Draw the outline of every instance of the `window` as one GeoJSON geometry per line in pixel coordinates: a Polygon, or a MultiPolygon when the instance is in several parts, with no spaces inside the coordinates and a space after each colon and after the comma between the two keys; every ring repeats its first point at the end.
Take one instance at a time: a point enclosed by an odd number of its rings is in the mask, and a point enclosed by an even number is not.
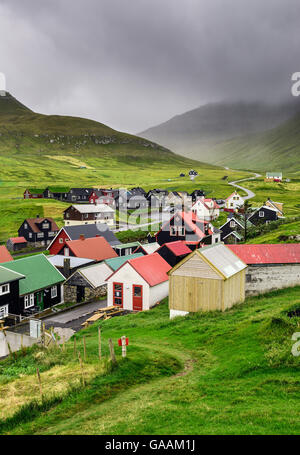
{"type": "Polygon", "coordinates": [[[25,295],[24,300],[24,308],[26,309],[30,308],[34,306],[34,295],[33,293],[31,294],[25,295]]]}
{"type": "Polygon", "coordinates": [[[49,229],[50,226],[49,223],[44,223],[42,226],[43,229],[49,229]]]}
{"type": "Polygon", "coordinates": [[[59,243],[62,244],[63,242],[63,238],[59,238],[59,243]]]}
{"type": "Polygon", "coordinates": [[[8,316],[8,305],[3,305],[5,306],[1,306],[0,309],[0,318],[4,318],[8,316]]]}
{"type": "Polygon", "coordinates": [[[4,295],[9,293],[10,291],[10,286],[9,284],[5,284],[5,285],[0,286],[0,295],[4,295]]]}
{"type": "Polygon", "coordinates": [[[28,224],[26,222],[24,225],[25,230],[26,229],[28,228],[28,224]]]}
{"type": "Polygon", "coordinates": [[[29,238],[32,238],[32,233],[29,233],[29,238]]]}
{"type": "Polygon", "coordinates": [[[64,256],[69,256],[69,248],[65,247],[67,248],[64,248],[64,256]]]}
{"type": "Polygon", "coordinates": [[[51,289],[51,298],[56,298],[57,296],[57,286],[52,286],[51,289]]]}
{"type": "Polygon", "coordinates": [[[259,216],[260,218],[264,217],[264,211],[259,211],[259,216]]]}
{"type": "Polygon", "coordinates": [[[37,238],[43,238],[44,237],[44,233],[42,232],[38,233],[37,234],[37,238]]]}
{"type": "Polygon", "coordinates": [[[178,229],[178,235],[180,236],[184,236],[185,234],[185,228],[183,226],[179,226],[178,229]]]}
{"type": "Polygon", "coordinates": [[[235,227],[235,221],[230,221],[230,227],[233,228],[235,227]]]}
{"type": "Polygon", "coordinates": [[[88,213],[86,213],[85,215],[84,213],[84,218],[87,219],[88,219],[88,213]]]}
{"type": "Polygon", "coordinates": [[[48,237],[53,237],[54,236],[54,232],[52,231],[51,230],[48,234],[48,237]]]}
{"type": "Polygon", "coordinates": [[[177,234],[177,230],[175,226],[170,226],[170,236],[175,236],[177,234]]]}

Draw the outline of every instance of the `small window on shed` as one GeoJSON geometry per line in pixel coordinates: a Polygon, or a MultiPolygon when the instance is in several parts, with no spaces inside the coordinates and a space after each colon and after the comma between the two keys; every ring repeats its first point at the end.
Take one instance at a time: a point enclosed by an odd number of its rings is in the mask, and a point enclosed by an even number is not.
{"type": "Polygon", "coordinates": [[[259,211],[259,216],[260,218],[264,217],[265,213],[264,215],[264,211],[259,211]]]}

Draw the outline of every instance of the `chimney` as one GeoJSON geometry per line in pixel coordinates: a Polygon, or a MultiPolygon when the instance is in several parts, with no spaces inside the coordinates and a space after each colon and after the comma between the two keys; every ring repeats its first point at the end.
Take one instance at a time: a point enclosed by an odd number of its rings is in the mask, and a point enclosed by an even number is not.
{"type": "Polygon", "coordinates": [[[39,213],[38,215],[37,213],[36,218],[40,218],[39,213]]]}
{"type": "Polygon", "coordinates": [[[64,258],[63,269],[63,275],[67,278],[71,275],[70,260],[70,258],[64,258]]]}
{"type": "Polygon", "coordinates": [[[84,241],[85,239],[85,238],[84,234],[80,234],[80,240],[84,241]]]}

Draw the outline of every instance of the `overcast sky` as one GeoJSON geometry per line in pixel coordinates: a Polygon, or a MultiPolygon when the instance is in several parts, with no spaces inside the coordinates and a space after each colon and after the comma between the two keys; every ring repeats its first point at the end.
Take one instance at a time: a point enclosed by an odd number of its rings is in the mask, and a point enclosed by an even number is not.
{"type": "Polygon", "coordinates": [[[134,133],[140,131],[207,102],[222,100],[253,99],[276,99],[290,95],[291,74],[300,70],[300,0],[11,0],[0,0],[0,71],[6,74],[8,91],[37,112],[66,114],[93,118],[114,128],[134,133]]]}

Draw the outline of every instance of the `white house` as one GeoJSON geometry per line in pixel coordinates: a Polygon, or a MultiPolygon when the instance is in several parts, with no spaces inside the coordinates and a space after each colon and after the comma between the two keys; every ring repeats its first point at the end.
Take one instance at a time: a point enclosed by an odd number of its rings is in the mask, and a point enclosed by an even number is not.
{"type": "Polygon", "coordinates": [[[71,226],[93,224],[104,223],[110,226],[115,225],[115,210],[107,205],[105,204],[74,204],[66,209],[64,212],[64,218],[65,226],[71,226]]]}
{"type": "Polygon", "coordinates": [[[216,202],[215,200],[202,197],[201,197],[193,204],[192,209],[193,213],[196,213],[197,217],[201,220],[210,221],[216,220],[219,216],[220,212],[220,208],[216,202]]]}
{"type": "Polygon", "coordinates": [[[130,311],[137,311],[148,310],[163,299],[168,296],[169,290],[168,282],[169,278],[167,274],[171,267],[158,253],[154,253],[129,260],[126,262],[107,279],[107,306],[115,305],[130,311]]]}
{"type": "Polygon", "coordinates": [[[238,208],[244,205],[244,201],[243,197],[238,194],[237,191],[234,191],[225,201],[225,208],[228,209],[236,210],[238,208]]]}

